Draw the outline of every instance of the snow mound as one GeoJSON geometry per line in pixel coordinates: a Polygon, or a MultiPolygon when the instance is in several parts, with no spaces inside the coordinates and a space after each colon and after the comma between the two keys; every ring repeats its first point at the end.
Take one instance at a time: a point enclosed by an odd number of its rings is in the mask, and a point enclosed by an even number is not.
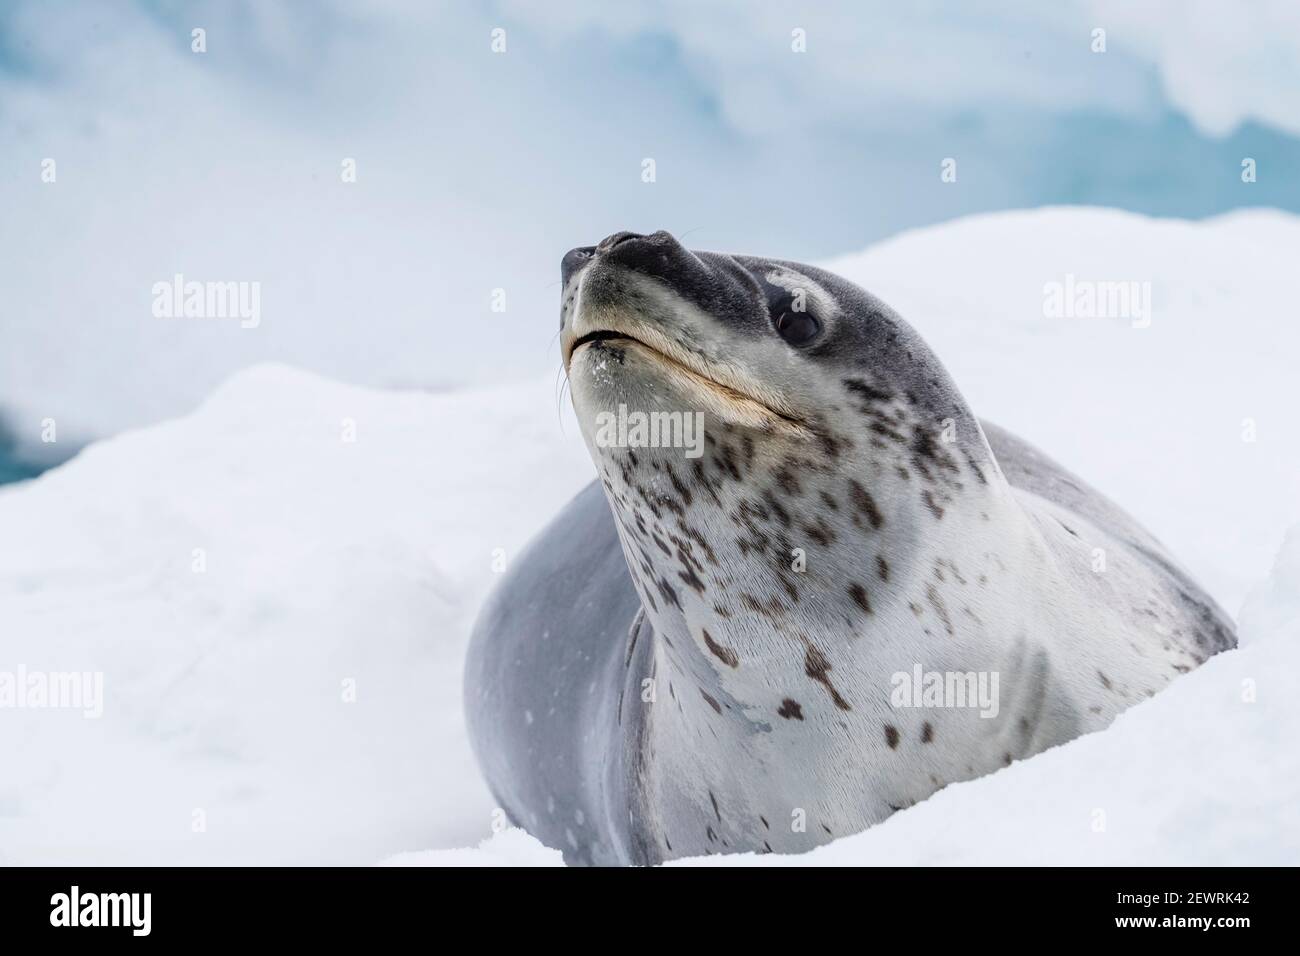
{"type": "Polygon", "coordinates": [[[259,366],[230,379],[193,415],[93,445],[69,463],[28,484],[0,490],[0,671],[103,672],[103,716],[96,720],[68,710],[0,709],[0,861],[12,864],[366,863],[412,847],[467,845],[490,833],[493,806],[466,743],[460,704],[463,649],[477,605],[492,583],[495,551],[507,560],[590,476],[592,470],[574,422],[562,430],[553,382],[451,394],[385,393],[345,386],[281,366],[259,366]]]}
{"type": "Polygon", "coordinates": [[[561,850],[548,848],[535,838],[518,828],[509,828],[480,843],[477,848],[426,851],[398,854],[383,861],[378,865],[394,867],[456,866],[488,867],[495,866],[564,866],[561,850]]]}
{"type": "MultiPolygon", "coordinates": [[[[594,472],[552,381],[446,394],[381,392],[346,386],[281,366],[258,366],[232,378],[192,415],[98,443],[37,480],[0,489],[0,673],[99,672],[104,677],[101,718],[72,709],[0,708],[0,862],[15,864],[333,863],[454,864],[552,863],[556,857],[521,833],[491,835],[494,808],[467,746],[461,713],[461,661],[472,618],[500,568],[594,472]]],[[[831,265],[897,307],[930,341],[979,413],[1019,432],[1114,498],[1162,539],[1230,612],[1242,607],[1243,643],[1121,717],[1112,728],[970,783],[953,786],[876,828],[799,858],[729,858],[711,863],[966,862],[1296,862],[1300,857],[1300,687],[1300,532],[1282,533],[1300,521],[1300,457],[1293,356],[1300,353],[1288,252],[1300,247],[1300,218],[1261,210],[1193,224],[1098,210],[1057,209],[983,216],[905,235],[831,265]],[[1151,323],[1047,317],[1044,285],[1065,277],[1152,282],[1151,323]]]]}

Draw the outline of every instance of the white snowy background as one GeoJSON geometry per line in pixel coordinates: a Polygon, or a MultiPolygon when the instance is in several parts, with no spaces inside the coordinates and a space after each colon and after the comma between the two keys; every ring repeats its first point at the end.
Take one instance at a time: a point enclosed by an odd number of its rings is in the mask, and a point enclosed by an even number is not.
{"type": "Polygon", "coordinates": [[[616,231],[670,229],[694,246],[813,262],[914,227],[985,211],[1063,201],[1195,217],[1247,204],[1300,209],[1300,2],[1293,0],[976,0],[905,4],[886,0],[558,0],[3,0],[0,18],[0,454],[9,431],[20,455],[45,461],[82,443],[189,411],[236,370],[270,359],[372,387],[444,387],[515,381],[542,372],[553,333],[558,256],[616,231]],[[260,282],[263,323],[235,335],[227,322],[161,322],[150,315],[152,285],[180,273],[192,280],[260,282]],[[943,158],[958,159],[958,182],[939,182],[943,158]],[[41,442],[44,419],[59,421],[60,444],[41,442]],[[1257,181],[1240,182],[1242,157],[1258,161],[1257,181]],[[206,53],[191,52],[191,29],[206,29],[206,53]],[[340,182],[342,159],[356,160],[356,183],[340,182]],[[506,30],[506,53],[491,52],[491,30],[506,30]],[[640,181],[645,157],[658,162],[654,185],[640,181]],[[490,311],[494,288],[507,290],[506,312],[490,311]],[[804,30],[807,53],[792,52],[792,29],[804,30]],[[1106,52],[1092,52],[1092,32],[1107,30],[1106,52]],[[489,350],[472,331],[485,325],[496,331],[489,350]],[[57,182],[41,180],[44,159],[56,161],[57,182]]]}
{"type": "MultiPolygon", "coordinates": [[[[0,667],[104,672],[105,710],[98,721],[69,710],[9,710],[0,715],[0,862],[11,864],[237,863],[554,864],[560,856],[516,830],[491,836],[493,803],[472,762],[461,716],[461,658],[476,609],[492,584],[495,548],[508,560],[593,473],[554,378],[444,393],[368,390],[274,363],[235,373],[189,415],[101,440],[35,481],[0,488],[0,667]],[[195,549],[202,549],[207,570],[194,573],[195,549]]],[[[874,829],[800,857],[717,857],[708,863],[1296,863],[1300,858],[1300,429],[1297,422],[1295,278],[1300,217],[1273,211],[1240,212],[1196,224],[1096,209],[1062,208],[979,216],[905,234],[829,264],[883,297],[928,338],[978,413],[1030,439],[1142,520],[1241,623],[1241,644],[1125,714],[1112,727],[970,783],[953,786],[874,829]],[[1046,318],[1042,287],[1065,278],[1151,281],[1154,311],[1149,329],[1120,320],[1046,318]]]]}

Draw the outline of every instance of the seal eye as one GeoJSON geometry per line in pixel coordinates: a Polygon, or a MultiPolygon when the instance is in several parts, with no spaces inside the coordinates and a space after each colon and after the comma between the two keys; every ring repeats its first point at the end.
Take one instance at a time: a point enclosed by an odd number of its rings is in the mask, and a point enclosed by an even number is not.
{"type": "Polygon", "coordinates": [[[820,331],[821,326],[817,319],[806,312],[784,311],[778,318],[776,322],[776,329],[785,341],[794,346],[803,346],[812,341],[820,331]]]}

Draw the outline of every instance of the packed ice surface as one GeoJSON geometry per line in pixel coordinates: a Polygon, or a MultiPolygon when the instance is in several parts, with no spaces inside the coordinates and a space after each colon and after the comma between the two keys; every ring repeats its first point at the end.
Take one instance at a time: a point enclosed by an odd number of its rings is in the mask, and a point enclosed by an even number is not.
{"type": "MultiPolygon", "coordinates": [[[[0,709],[0,858],[5,863],[246,863],[551,864],[559,857],[517,830],[493,834],[494,807],[466,744],[460,704],[461,658],[475,611],[503,565],[594,472],[553,379],[490,389],[438,394],[365,390],[272,364],[238,373],[189,416],[101,441],[38,480],[0,489],[0,670],[103,672],[102,717],[71,709],[0,709]]],[[[1300,347],[1292,290],[1300,217],[1260,210],[1193,224],[1092,209],[1049,209],[978,217],[904,235],[829,265],[887,300],[928,339],[978,413],[1023,435],[1121,504],[1159,536],[1232,615],[1241,614],[1243,643],[1125,714],[1109,729],[942,793],[877,827],[800,857],[733,857],[709,863],[1300,863],[1300,557],[1300,503],[1300,441],[1294,361],[1300,347]],[[1045,286],[1081,282],[1150,282],[1150,312],[1106,319],[1045,315],[1045,286]]]]}
{"type": "Polygon", "coordinates": [[[491,802],[466,743],[460,705],[462,654],[477,605],[494,579],[493,561],[506,561],[588,476],[590,466],[574,424],[562,430],[554,382],[448,395],[382,393],[344,386],[277,365],[242,372],[189,417],[103,441],[32,483],[0,490],[0,670],[103,671],[103,716],[91,720],[72,710],[0,709],[0,863],[367,863],[403,849],[471,844],[490,831],[491,802]]]}

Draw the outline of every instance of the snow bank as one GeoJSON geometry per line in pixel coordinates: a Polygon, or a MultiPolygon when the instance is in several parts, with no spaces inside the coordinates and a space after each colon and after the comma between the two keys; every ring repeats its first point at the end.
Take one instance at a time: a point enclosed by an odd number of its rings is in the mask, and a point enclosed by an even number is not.
{"type": "Polygon", "coordinates": [[[466,845],[490,834],[492,805],[466,743],[460,706],[462,655],[472,616],[491,583],[495,549],[509,557],[589,478],[591,467],[574,423],[562,428],[553,382],[447,395],[381,393],[340,385],[277,365],[240,373],[191,416],[93,445],[76,459],[29,484],[0,490],[0,671],[103,671],[103,717],[89,720],[78,710],[0,709],[0,861],[19,864],[368,862],[413,847],[466,845]]]}
{"type": "MultiPolygon", "coordinates": [[[[475,609],[494,580],[493,557],[509,558],[593,472],[551,381],[455,394],[385,393],[344,386],[280,366],[259,366],[229,380],[193,415],[92,445],[72,461],[27,484],[0,489],[0,670],[102,672],[103,717],[88,720],[76,709],[0,709],[0,861],[11,863],[554,863],[554,853],[510,830],[469,851],[492,833],[492,805],[465,742],[460,705],[461,656],[475,609]]],[[[978,411],[1025,435],[1108,492],[1164,540],[1231,612],[1240,608],[1246,642],[1122,717],[1111,729],[940,794],[877,828],[788,862],[1295,862],[1300,838],[1296,675],[1300,673],[1300,533],[1292,532],[1269,578],[1283,529],[1300,521],[1300,456],[1293,361],[1300,335],[1289,315],[1292,252],[1300,246],[1300,217],[1257,211],[1191,225],[1100,210],[1053,210],[981,217],[902,236],[833,265],[894,304],[932,342],[978,411]],[[1152,322],[1144,329],[1122,320],[1047,318],[1042,287],[1064,277],[1152,282],[1152,322]],[[1255,422],[1254,442],[1243,440],[1245,418],[1255,422]]]]}
{"type": "Polygon", "coordinates": [[[518,828],[508,828],[483,841],[476,848],[401,853],[382,861],[380,865],[400,867],[445,866],[467,866],[480,867],[503,866],[564,866],[561,850],[548,848],[535,838],[518,828]]]}

